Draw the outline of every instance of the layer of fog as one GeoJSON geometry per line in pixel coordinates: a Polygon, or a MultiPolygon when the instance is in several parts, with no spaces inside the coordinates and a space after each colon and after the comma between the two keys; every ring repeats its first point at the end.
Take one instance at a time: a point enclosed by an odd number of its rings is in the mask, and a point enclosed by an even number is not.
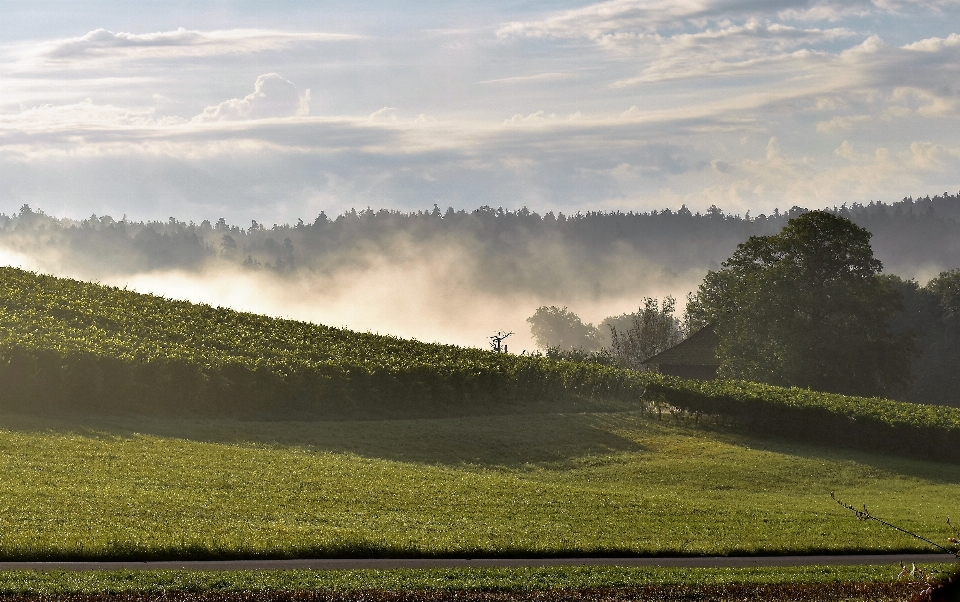
{"type": "MultiPolygon", "coordinates": [[[[799,210],[754,218],[724,215],[719,209],[702,216],[682,210],[636,214],[538,215],[525,209],[515,212],[484,207],[472,212],[352,212],[331,221],[321,214],[314,223],[266,228],[254,222],[247,230],[224,223],[135,222],[95,216],[81,222],[56,218],[24,207],[16,215],[0,215],[0,262],[43,273],[129,288],[136,291],[340,327],[426,341],[485,347],[497,331],[514,332],[507,343],[513,353],[536,348],[526,320],[543,304],[569,308],[585,322],[597,325],[606,318],[636,311],[646,297],[674,296],[682,313],[686,294],[696,289],[709,269],[715,269],[749,236],[775,233],[799,210]]],[[[946,195],[887,205],[852,206],[841,210],[874,234],[873,245],[887,272],[924,284],[944,270],[960,268],[960,195],[946,195]]]]}
{"type": "Polygon", "coordinates": [[[637,257],[619,258],[629,274],[628,282],[606,293],[596,286],[573,285],[580,279],[572,277],[553,294],[542,294],[478,285],[468,268],[476,259],[467,247],[445,246],[441,248],[413,248],[399,256],[367,255],[350,269],[324,274],[301,271],[293,275],[280,275],[269,271],[247,269],[226,261],[212,260],[198,269],[157,270],[138,273],[116,273],[109,261],[80,263],[50,247],[31,255],[0,246],[0,264],[178,299],[362,331],[474,347],[487,347],[490,336],[500,331],[515,333],[505,342],[513,353],[537,349],[526,320],[541,305],[567,306],[585,321],[597,324],[607,317],[636,311],[644,296],[662,297],[670,294],[682,300],[689,291],[695,290],[706,270],[693,270],[680,276],[637,257]]]}

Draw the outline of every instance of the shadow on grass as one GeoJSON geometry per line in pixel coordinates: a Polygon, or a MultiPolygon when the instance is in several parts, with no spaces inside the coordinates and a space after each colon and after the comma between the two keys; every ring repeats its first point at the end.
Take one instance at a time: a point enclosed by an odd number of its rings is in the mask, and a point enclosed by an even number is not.
{"type": "Polygon", "coordinates": [[[587,414],[521,414],[429,419],[293,422],[258,422],[231,420],[161,419],[150,417],[44,417],[20,415],[0,415],[0,428],[24,432],[48,432],[73,433],[93,437],[131,437],[139,434],[221,444],[262,445],[299,448],[404,462],[438,465],[516,468],[526,465],[562,464],[582,458],[652,451],[637,440],[694,436],[707,437],[730,445],[805,459],[853,463],[885,474],[910,477],[934,483],[960,485],[960,464],[915,459],[867,451],[743,433],[705,420],[698,423],[689,418],[641,416],[637,411],[587,414]]]}
{"type": "Polygon", "coordinates": [[[80,417],[71,419],[60,417],[0,416],[0,428],[26,432],[47,432],[70,433],[93,437],[130,437],[138,434],[222,444],[259,444],[282,447],[295,447],[397,461],[452,466],[474,465],[482,467],[517,467],[525,465],[563,462],[588,456],[644,451],[643,447],[630,439],[611,432],[605,423],[588,414],[523,414],[440,419],[318,422],[250,422],[230,420],[165,420],[150,418],[80,417]]]}

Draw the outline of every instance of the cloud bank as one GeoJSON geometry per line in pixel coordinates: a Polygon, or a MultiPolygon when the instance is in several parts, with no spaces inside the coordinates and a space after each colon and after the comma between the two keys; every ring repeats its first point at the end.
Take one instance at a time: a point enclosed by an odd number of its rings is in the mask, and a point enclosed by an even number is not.
{"type": "Polygon", "coordinates": [[[463,15],[450,8],[437,11],[429,27],[412,14],[398,16],[387,29],[368,26],[360,12],[330,33],[300,22],[254,29],[226,19],[223,29],[176,28],[150,33],[123,33],[115,28],[4,44],[0,50],[4,92],[0,102],[0,197],[10,211],[27,202],[66,215],[141,213],[147,217],[224,215],[234,220],[289,221],[356,207],[422,208],[432,206],[526,205],[539,210],[647,209],[685,205],[703,211],[713,203],[735,213],[795,205],[823,205],[942,192],[960,187],[957,141],[960,134],[960,2],[955,1],[691,0],[680,2],[613,0],[558,10],[544,4],[463,15]]]}

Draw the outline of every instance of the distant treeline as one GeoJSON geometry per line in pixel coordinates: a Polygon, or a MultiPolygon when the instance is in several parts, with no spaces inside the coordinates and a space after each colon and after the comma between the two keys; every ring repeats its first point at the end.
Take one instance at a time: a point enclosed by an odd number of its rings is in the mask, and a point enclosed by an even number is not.
{"type": "MultiPolygon", "coordinates": [[[[324,273],[362,269],[383,258],[416,259],[441,249],[462,248],[471,264],[462,267],[470,285],[513,291],[563,296],[574,290],[600,296],[633,290],[628,280],[655,269],[660,280],[717,268],[748,236],[772,234],[805,210],[799,207],[769,215],[731,215],[714,206],[704,213],[667,209],[645,213],[591,212],[568,215],[486,207],[470,211],[447,209],[407,213],[388,210],[352,210],[331,219],[323,213],[311,221],[267,227],[254,221],[245,229],[222,220],[184,223],[172,217],[166,222],[137,222],[98,215],[79,221],[56,218],[25,206],[11,216],[0,214],[0,245],[29,254],[59,252],[63,263],[100,266],[104,273],[123,274],[165,269],[195,269],[217,260],[282,274],[293,274],[305,270],[324,273]]],[[[829,209],[872,231],[874,252],[888,271],[908,278],[960,267],[960,194],[946,194],[886,203],[853,204],[829,209]]]]}

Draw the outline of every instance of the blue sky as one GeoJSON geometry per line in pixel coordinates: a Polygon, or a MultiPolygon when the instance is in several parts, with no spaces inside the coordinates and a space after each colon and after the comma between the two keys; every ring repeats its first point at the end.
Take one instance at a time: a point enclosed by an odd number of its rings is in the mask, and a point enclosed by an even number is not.
{"type": "Polygon", "coordinates": [[[487,205],[563,212],[719,206],[733,213],[900,198],[960,190],[960,0],[919,1],[681,0],[582,2],[56,2],[0,0],[0,211],[11,212],[25,202],[59,216],[127,215],[133,218],[289,222],[355,207],[414,209],[487,205]]]}

